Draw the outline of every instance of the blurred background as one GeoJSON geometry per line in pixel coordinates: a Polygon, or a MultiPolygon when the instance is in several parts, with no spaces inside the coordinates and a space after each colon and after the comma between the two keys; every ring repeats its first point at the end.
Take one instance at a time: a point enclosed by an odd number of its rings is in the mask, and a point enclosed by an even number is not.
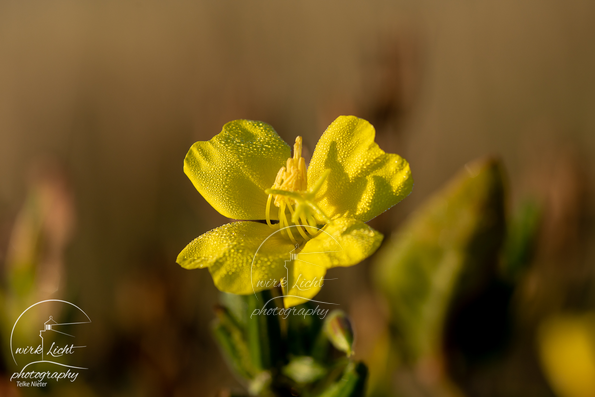
{"type": "MultiPolygon", "coordinates": [[[[415,182],[411,196],[370,223],[386,235],[385,246],[408,217],[470,162],[488,155],[500,159],[504,172],[504,208],[508,215],[529,199],[540,211],[534,252],[515,283],[507,313],[516,313],[504,342],[494,340],[495,355],[471,361],[474,347],[466,346],[460,360],[446,351],[448,372],[463,396],[593,396],[595,343],[593,326],[595,263],[595,73],[595,3],[580,1],[388,1],[178,1],[88,1],[58,0],[39,2],[1,0],[0,5],[0,259],[2,298],[2,395],[37,395],[39,390],[16,388],[7,376],[15,370],[7,356],[10,328],[23,309],[44,298],[66,299],[79,305],[92,319],[85,361],[90,369],[74,383],[46,390],[45,395],[179,396],[204,395],[239,386],[220,355],[209,328],[218,294],[207,271],[186,271],[174,262],[178,253],[191,239],[226,222],[197,192],[182,171],[183,158],[194,141],[211,139],[227,121],[243,118],[269,122],[288,143],[303,135],[306,155],[311,154],[321,133],[338,115],[351,114],[367,119],[376,127],[378,145],[409,160],[415,182]],[[568,378],[558,374],[567,370],[586,374],[579,386],[567,388],[568,378]],[[546,322],[554,324],[551,338],[538,336],[546,322]],[[566,341],[579,341],[566,349],[566,341]]],[[[391,321],[389,305],[379,294],[372,277],[379,255],[359,265],[329,273],[341,281],[322,290],[323,298],[339,303],[355,322],[357,358],[373,362],[374,343],[391,321]]],[[[406,370],[390,376],[389,395],[417,396],[436,395],[414,388],[406,370]]],[[[423,364],[414,364],[413,378],[433,376],[423,364]]],[[[493,345],[487,333],[479,350],[493,345]]],[[[489,305],[476,310],[485,316],[489,305]]]]}

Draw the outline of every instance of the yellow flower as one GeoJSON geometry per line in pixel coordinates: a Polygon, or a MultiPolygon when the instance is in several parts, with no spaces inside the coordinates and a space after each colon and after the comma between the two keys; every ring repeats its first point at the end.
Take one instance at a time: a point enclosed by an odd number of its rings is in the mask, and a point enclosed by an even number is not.
{"type": "Polygon", "coordinates": [[[382,235],[364,223],[392,207],[411,192],[413,182],[408,163],[398,155],[384,153],[374,141],[375,130],[367,121],[353,116],[340,116],[325,131],[315,149],[309,167],[301,155],[302,137],[296,139],[293,156],[289,147],[269,125],[257,121],[238,120],[227,123],[219,134],[207,142],[196,142],[185,157],[184,171],[199,192],[222,215],[237,220],[203,234],[190,243],[178,256],[177,263],[188,269],[208,267],[217,289],[234,294],[249,294],[282,284],[286,308],[303,303],[316,295],[324,283],[325,270],[333,267],[355,265],[375,252],[382,240],[382,235]]]}

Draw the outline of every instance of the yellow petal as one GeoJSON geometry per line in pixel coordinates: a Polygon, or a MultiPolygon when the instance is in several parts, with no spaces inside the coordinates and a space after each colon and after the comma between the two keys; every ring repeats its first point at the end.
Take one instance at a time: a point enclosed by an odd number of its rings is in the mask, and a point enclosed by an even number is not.
{"type": "MultiPolygon", "coordinates": [[[[184,171],[201,195],[220,213],[228,218],[246,220],[264,220],[267,197],[264,191],[273,185],[277,173],[290,155],[290,148],[279,136],[272,127],[265,123],[246,120],[237,120],[224,124],[223,131],[208,141],[199,141],[192,146],[184,159],[184,171]]],[[[275,213],[272,218],[277,219],[275,213]]]]}
{"type": "Polygon", "coordinates": [[[385,153],[374,141],[375,131],[372,125],[366,121],[353,116],[340,116],[328,127],[315,148],[308,170],[308,184],[313,185],[324,174],[325,170],[330,169],[330,174],[316,195],[317,204],[330,218],[339,217],[349,217],[366,222],[387,210],[411,193],[413,181],[408,163],[398,155],[385,153]]]}
{"type": "Polygon", "coordinates": [[[296,259],[287,264],[287,285],[288,289],[284,291],[284,306],[287,308],[305,303],[314,297],[321,289],[325,282],[324,278],[327,270],[322,264],[317,264],[316,258],[312,258],[309,256],[300,256],[307,259],[296,259]]]}
{"type": "Polygon", "coordinates": [[[203,268],[208,267],[216,287],[223,292],[238,294],[247,294],[273,288],[286,274],[283,261],[290,260],[290,254],[294,249],[293,244],[279,233],[265,225],[257,222],[240,221],[227,224],[203,234],[190,243],[178,256],[177,263],[186,269],[203,268]]]}
{"type": "Polygon", "coordinates": [[[383,238],[382,234],[371,228],[363,222],[348,218],[339,218],[329,224],[314,238],[306,243],[302,250],[296,255],[294,260],[289,264],[289,275],[286,296],[284,302],[286,307],[294,306],[314,297],[325,283],[336,281],[330,280],[323,280],[327,269],[339,266],[345,267],[355,265],[373,254],[379,247],[383,238]]]}
{"type": "Polygon", "coordinates": [[[538,334],[541,361],[546,376],[557,395],[561,397],[587,397],[595,395],[595,313],[555,315],[547,319],[541,324],[538,334]]]}

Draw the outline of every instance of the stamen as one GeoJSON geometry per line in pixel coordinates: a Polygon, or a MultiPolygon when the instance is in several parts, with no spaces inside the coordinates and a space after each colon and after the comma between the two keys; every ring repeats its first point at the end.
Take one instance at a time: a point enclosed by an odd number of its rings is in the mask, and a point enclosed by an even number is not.
{"type": "Polygon", "coordinates": [[[294,145],[293,156],[287,159],[286,163],[278,172],[273,185],[270,189],[266,189],[265,193],[269,195],[267,199],[266,218],[267,224],[271,227],[275,227],[270,220],[270,211],[271,201],[278,208],[279,228],[287,230],[287,235],[295,245],[296,240],[290,228],[296,226],[301,237],[306,240],[318,235],[317,225],[321,223],[330,223],[330,219],[315,202],[315,197],[329,175],[330,169],[325,172],[310,189],[308,189],[307,168],[305,160],[302,156],[302,138],[298,136],[294,145]],[[290,223],[285,212],[286,207],[291,214],[290,223]]]}
{"type": "Polygon", "coordinates": [[[269,227],[273,228],[273,226],[271,222],[270,221],[270,207],[272,199],[272,194],[269,194],[268,197],[266,207],[266,221],[269,227]]]}
{"type": "MultiPolygon", "coordinates": [[[[296,225],[296,227],[301,236],[305,239],[307,240],[311,239],[307,236],[303,230],[302,226],[294,222],[296,225]]],[[[288,207],[293,219],[294,212],[293,207],[290,205],[288,205],[288,207]]]]}
{"type": "MultiPolygon", "coordinates": [[[[282,203],[282,204],[279,211],[279,217],[282,222],[281,223],[286,225],[287,227],[285,230],[287,233],[291,241],[295,244],[297,243],[292,233],[291,232],[291,228],[286,218],[285,213],[285,203],[282,203]]],[[[285,226],[281,226],[282,228],[285,226]]]]}
{"type": "Polygon", "coordinates": [[[282,210],[278,210],[279,225],[280,229],[286,228],[284,227],[287,226],[287,219],[284,217],[282,212],[280,211],[282,210]]]}
{"type": "Polygon", "coordinates": [[[306,219],[306,217],[302,214],[300,218],[300,219],[303,224],[311,226],[311,227],[306,228],[306,229],[311,236],[314,236],[318,234],[317,226],[315,222],[310,216],[310,220],[306,219]],[[311,229],[313,228],[316,228],[316,230],[311,229]]]}

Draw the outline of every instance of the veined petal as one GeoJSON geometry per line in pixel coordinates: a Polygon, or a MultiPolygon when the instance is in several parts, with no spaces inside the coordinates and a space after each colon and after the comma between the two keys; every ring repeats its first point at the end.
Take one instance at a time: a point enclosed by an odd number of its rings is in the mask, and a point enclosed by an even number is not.
{"type": "Polygon", "coordinates": [[[286,297],[284,301],[286,307],[294,306],[314,297],[325,283],[332,282],[324,279],[326,269],[339,266],[343,267],[355,265],[373,254],[379,247],[383,238],[382,234],[360,221],[350,218],[339,218],[329,224],[314,238],[306,243],[302,250],[295,256],[289,267],[286,297]]]}
{"type": "Polygon", "coordinates": [[[314,238],[306,243],[304,247],[297,255],[298,259],[317,258],[313,260],[319,265],[323,265],[325,268],[342,267],[354,266],[374,253],[379,247],[383,239],[383,235],[366,224],[360,221],[350,218],[339,218],[329,224],[314,238]]]}
{"type": "Polygon", "coordinates": [[[267,225],[256,222],[240,221],[223,225],[200,236],[190,243],[178,256],[177,263],[186,269],[203,268],[208,267],[217,288],[222,291],[235,294],[247,294],[272,288],[279,283],[280,279],[286,276],[285,261],[290,261],[290,253],[295,249],[294,245],[279,232],[271,230],[267,225]]]}
{"type": "Polygon", "coordinates": [[[328,127],[317,144],[308,169],[308,184],[314,184],[328,169],[332,170],[315,197],[319,206],[330,218],[339,217],[349,217],[366,222],[387,210],[409,195],[414,185],[408,162],[398,155],[385,153],[374,141],[375,131],[372,125],[366,121],[353,116],[340,116],[328,127]]]}
{"type": "Polygon", "coordinates": [[[312,258],[308,255],[306,259],[297,259],[288,264],[287,269],[287,288],[284,292],[284,306],[287,308],[305,303],[314,297],[321,289],[325,282],[326,269],[323,264],[317,264],[317,258],[312,258]]]}
{"type": "MultiPolygon", "coordinates": [[[[264,191],[273,185],[277,173],[291,154],[290,148],[279,136],[271,126],[263,122],[244,120],[237,120],[225,124],[221,132],[210,140],[197,142],[191,147],[184,160],[184,171],[201,195],[220,213],[228,218],[246,220],[264,220],[267,197],[264,191]]],[[[274,213],[272,218],[277,219],[274,213]]]]}

